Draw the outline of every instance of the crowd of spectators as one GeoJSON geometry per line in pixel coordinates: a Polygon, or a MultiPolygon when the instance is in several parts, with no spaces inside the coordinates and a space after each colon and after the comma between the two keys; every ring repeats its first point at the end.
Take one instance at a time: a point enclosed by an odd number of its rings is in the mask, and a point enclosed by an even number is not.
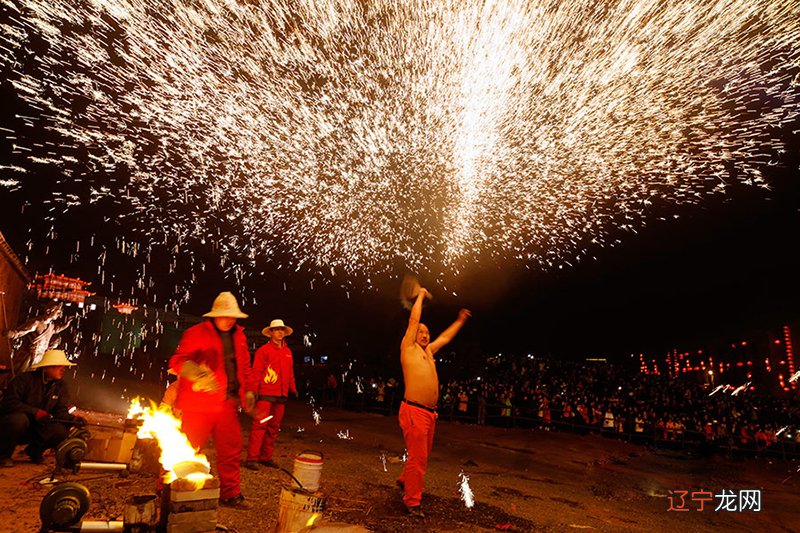
{"type": "MultiPolygon", "coordinates": [[[[643,442],[705,445],[732,450],[761,451],[780,442],[790,445],[790,451],[800,452],[800,397],[796,391],[781,395],[760,386],[746,387],[733,396],[731,388],[714,392],[714,387],[685,378],[642,373],[636,368],[602,362],[580,362],[528,356],[489,357],[481,375],[468,378],[441,380],[439,417],[459,422],[540,429],[592,432],[643,442]]],[[[402,396],[402,384],[394,378],[356,376],[352,374],[328,375],[324,396],[327,401],[347,408],[366,409],[394,413],[402,396]]]]}

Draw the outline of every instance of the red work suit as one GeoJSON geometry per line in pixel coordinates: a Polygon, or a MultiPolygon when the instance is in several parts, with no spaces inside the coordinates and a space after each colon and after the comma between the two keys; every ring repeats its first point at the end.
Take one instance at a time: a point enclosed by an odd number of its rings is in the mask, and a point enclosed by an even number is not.
{"type": "Polygon", "coordinates": [[[251,374],[251,383],[247,386],[256,392],[257,398],[254,417],[252,424],[247,447],[247,460],[264,462],[272,459],[274,448],[284,413],[286,400],[290,392],[297,394],[294,374],[292,353],[285,342],[280,348],[270,341],[256,351],[251,374]],[[272,416],[268,421],[263,419],[272,416]]]}
{"type": "Polygon", "coordinates": [[[178,375],[184,362],[191,361],[208,366],[215,374],[220,389],[214,392],[202,392],[192,390],[193,381],[183,377],[178,380],[178,391],[175,407],[183,412],[181,428],[194,448],[201,449],[212,434],[217,454],[217,468],[220,481],[220,499],[228,499],[240,495],[240,464],[242,448],[242,436],[238,416],[239,407],[246,404],[245,396],[250,378],[250,357],[242,327],[235,325],[232,335],[239,387],[237,399],[226,397],[227,379],[222,340],[212,321],[209,320],[191,327],[185,331],[176,351],[168,364],[178,375]]]}
{"type": "Polygon", "coordinates": [[[424,484],[424,478],[427,468],[428,458],[431,453],[437,416],[433,410],[428,410],[409,404],[404,400],[400,406],[398,417],[407,449],[407,460],[398,481],[404,488],[403,503],[408,507],[415,507],[420,505],[424,484]]]}

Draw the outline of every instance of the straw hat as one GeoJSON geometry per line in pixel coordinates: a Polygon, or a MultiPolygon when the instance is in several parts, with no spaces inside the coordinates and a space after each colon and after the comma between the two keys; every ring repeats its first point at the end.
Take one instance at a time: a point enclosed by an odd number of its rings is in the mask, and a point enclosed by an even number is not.
{"type": "Polygon", "coordinates": [[[262,334],[267,337],[271,337],[271,330],[274,328],[283,328],[287,331],[285,336],[289,336],[293,333],[293,329],[290,327],[284,324],[283,320],[279,319],[276,319],[271,321],[270,325],[262,330],[262,334]]]}
{"type": "Polygon", "coordinates": [[[212,318],[217,317],[240,318],[244,319],[249,317],[248,315],[242,312],[239,307],[235,296],[230,292],[225,291],[219,294],[214,300],[211,311],[210,311],[202,316],[212,318]]]}
{"type": "Polygon", "coordinates": [[[66,367],[76,366],[76,364],[69,361],[65,352],[61,350],[49,350],[44,353],[42,358],[38,363],[31,365],[30,369],[34,369],[51,366],[68,366],[66,367]]]}

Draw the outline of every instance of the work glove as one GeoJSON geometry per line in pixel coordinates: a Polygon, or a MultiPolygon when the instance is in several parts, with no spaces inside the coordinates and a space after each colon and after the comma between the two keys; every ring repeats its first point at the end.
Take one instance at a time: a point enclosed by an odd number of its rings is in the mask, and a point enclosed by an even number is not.
{"type": "Polygon", "coordinates": [[[37,422],[41,422],[46,421],[52,419],[52,415],[46,411],[42,410],[43,409],[38,409],[34,416],[37,422]]]}
{"type": "Polygon", "coordinates": [[[219,385],[215,375],[211,369],[207,365],[203,364],[199,365],[193,361],[186,361],[182,366],[180,370],[180,376],[185,378],[193,382],[192,386],[192,390],[198,392],[215,392],[219,390],[219,385]]]}
{"type": "Polygon", "coordinates": [[[245,395],[245,410],[247,413],[251,413],[255,407],[256,399],[255,393],[251,391],[247,391],[245,395]]]}

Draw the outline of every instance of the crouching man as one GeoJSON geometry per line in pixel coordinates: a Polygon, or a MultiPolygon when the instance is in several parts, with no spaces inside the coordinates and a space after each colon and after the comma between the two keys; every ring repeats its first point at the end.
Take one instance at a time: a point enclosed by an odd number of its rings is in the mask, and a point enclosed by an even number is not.
{"type": "Polygon", "coordinates": [[[70,414],[70,398],[67,384],[62,379],[67,367],[75,366],[62,350],[45,351],[41,361],[31,367],[31,371],[20,374],[11,380],[0,404],[0,467],[13,467],[12,455],[17,445],[27,443],[25,452],[33,463],[41,464],[45,450],[57,447],[68,435],[70,426],[85,423],[81,417],[70,414]]]}

